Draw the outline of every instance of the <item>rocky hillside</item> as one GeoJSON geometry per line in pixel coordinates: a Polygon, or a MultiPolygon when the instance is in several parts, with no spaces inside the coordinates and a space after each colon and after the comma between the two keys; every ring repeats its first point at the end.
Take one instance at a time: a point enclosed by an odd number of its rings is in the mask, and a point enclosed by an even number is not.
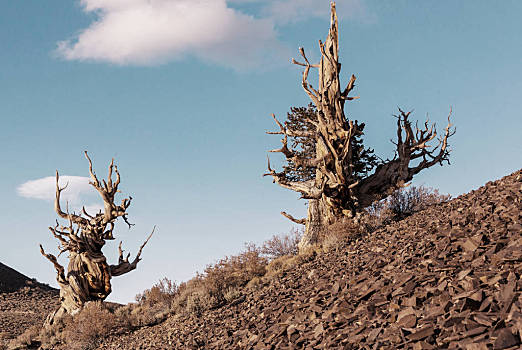
{"type": "Polygon", "coordinates": [[[29,327],[42,324],[46,316],[59,306],[59,291],[44,284],[39,283],[35,280],[31,279],[24,275],[5,265],[0,263],[0,348],[3,343],[7,344],[8,340],[21,334],[29,327]]]}
{"type": "Polygon", "coordinates": [[[308,261],[269,280],[239,298],[235,304],[206,312],[199,316],[173,316],[161,324],[124,335],[106,339],[102,349],[298,349],[466,349],[470,350],[501,349],[520,349],[522,332],[522,188],[522,170],[497,181],[491,182],[478,189],[444,204],[440,204],[327,253],[310,255],[308,261]]]}

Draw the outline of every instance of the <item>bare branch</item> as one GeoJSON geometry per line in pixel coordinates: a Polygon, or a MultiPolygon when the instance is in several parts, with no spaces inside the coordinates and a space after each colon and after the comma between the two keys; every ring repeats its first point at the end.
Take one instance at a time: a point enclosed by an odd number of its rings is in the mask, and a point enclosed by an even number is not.
{"type": "MultiPolygon", "coordinates": [[[[348,95],[352,90],[354,88],[356,79],[355,75],[352,74],[347,86],[343,92],[341,93],[341,97],[344,99],[349,99],[348,96],[348,95]]],[[[360,98],[358,96],[356,97],[351,97],[350,99],[360,98]]]]}
{"type": "Polygon", "coordinates": [[[87,213],[85,206],[82,206],[82,213],[90,219],[93,219],[94,217],[87,213]]]}
{"type": "Polygon", "coordinates": [[[268,164],[268,173],[263,174],[263,176],[272,176],[273,182],[278,184],[282,187],[294,191],[301,193],[303,198],[313,198],[320,197],[322,190],[315,188],[314,181],[297,182],[292,182],[287,180],[284,173],[278,173],[270,167],[270,160],[267,156],[268,164]]]}
{"type": "Polygon", "coordinates": [[[66,279],[64,271],[65,271],[64,267],[59,264],[56,257],[54,255],[45,253],[45,252],[42,245],[40,243],[40,250],[41,254],[51,262],[54,266],[57,272],[57,280],[59,284],[68,284],[67,280],[66,279]]]}
{"type": "Polygon", "coordinates": [[[57,169],[56,171],[56,187],[55,202],[55,206],[54,204],[55,211],[61,218],[71,220],[76,223],[82,225],[80,224],[85,224],[87,220],[86,219],[74,214],[66,213],[61,210],[60,200],[61,194],[61,192],[67,188],[68,184],[62,188],[59,187],[59,173],[57,169]]]}
{"type": "Polygon", "coordinates": [[[299,224],[304,225],[306,222],[306,218],[300,219],[296,219],[291,215],[283,211],[282,210],[281,215],[282,215],[293,222],[297,224],[299,224]]]}
{"type": "Polygon", "coordinates": [[[100,186],[100,184],[93,170],[92,162],[89,156],[88,155],[87,151],[84,151],[85,157],[87,158],[89,165],[89,170],[90,176],[92,180],[91,184],[96,188],[98,189],[100,186]]]}

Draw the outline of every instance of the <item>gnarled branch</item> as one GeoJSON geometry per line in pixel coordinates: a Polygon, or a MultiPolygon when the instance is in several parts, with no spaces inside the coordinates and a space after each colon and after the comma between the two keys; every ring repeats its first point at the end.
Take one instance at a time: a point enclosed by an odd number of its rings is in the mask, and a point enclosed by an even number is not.
{"type": "Polygon", "coordinates": [[[65,271],[64,267],[59,264],[56,257],[54,255],[46,253],[45,252],[41,244],[39,245],[41,254],[51,262],[54,266],[57,272],[57,282],[61,285],[67,285],[68,283],[65,276],[65,271]]]}
{"type": "Polygon", "coordinates": [[[156,227],[155,225],[151,233],[140,247],[138,252],[135,258],[132,262],[129,262],[130,253],[129,252],[125,258],[123,256],[123,251],[121,247],[121,241],[118,248],[119,254],[118,265],[110,265],[110,272],[112,276],[119,276],[129,272],[137,268],[137,264],[141,261],[140,257],[143,249],[150,239],[154,233],[156,227]]]}

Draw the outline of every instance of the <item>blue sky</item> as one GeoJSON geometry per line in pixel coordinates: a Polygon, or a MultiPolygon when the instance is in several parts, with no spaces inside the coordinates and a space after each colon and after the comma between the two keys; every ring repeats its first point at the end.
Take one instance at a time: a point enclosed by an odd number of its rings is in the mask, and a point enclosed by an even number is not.
{"type": "MultiPolygon", "coordinates": [[[[54,286],[55,270],[38,252],[38,242],[56,253],[56,243],[47,228],[55,219],[48,182],[26,183],[52,176],[57,168],[65,176],[88,176],[83,150],[88,150],[100,177],[113,156],[122,174],[121,190],[134,198],[128,216],[136,225],[129,231],[122,222],[116,232],[133,254],[155,224],[158,230],[145,249],[137,271],[113,279],[113,300],[126,302],[164,276],[180,282],[219,258],[240,251],[245,241],[261,242],[276,233],[288,232],[293,225],[278,213],[283,209],[297,217],[305,215],[305,202],[261,176],[266,169],[266,151],[278,146],[280,138],[263,133],[274,128],[270,112],[282,119],[291,106],[303,106],[309,102],[300,85],[301,69],[288,63],[302,45],[313,60],[319,58],[317,41],[327,34],[329,2],[313,0],[144,0],[24,1],[0,0],[0,146],[1,180],[0,261],[54,286]]],[[[442,129],[451,105],[457,133],[451,140],[452,166],[435,167],[420,174],[413,183],[439,188],[441,192],[459,195],[520,168],[522,164],[522,3],[518,1],[337,1],[340,20],[340,55],[346,80],[353,72],[358,78],[355,93],[362,98],[347,105],[347,116],[367,122],[365,142],[382,157],[392,157],[396,107],[414,111],[414,117],[423,121],[427,113],[442,129]]],[[[70,194],[71,205],[97,205],[97,198],[80,182],[70,194]]],[[[103,248],[110,261],[117,261],[117,240],[103,248]]]]}

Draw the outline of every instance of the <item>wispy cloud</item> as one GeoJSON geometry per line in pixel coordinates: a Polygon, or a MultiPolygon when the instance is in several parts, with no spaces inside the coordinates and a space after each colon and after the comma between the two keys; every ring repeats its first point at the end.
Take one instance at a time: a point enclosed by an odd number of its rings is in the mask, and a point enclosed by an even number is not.
{"type": "MultiPolygon", "coordinates": [[[[89,177],[71,176],[60,176],[59,181],[60,187],[68,186],[61,194],[61,200],[63,205],[68,204],[69,210],[79,212],[86,201],[90,203],[86,207],[88,213],[95,213],[103,207],[100,203],[96,203],[93,198],[97,193],[89,183],[89,177]]],[[[51,176],[29,181],[18,186],[17,193],[22,197],[49,201],[53,201],[55,197],[56,183],[56,178],[51,176]]]]}
{"type": "MultiPolygon", "coordinates": [[[[270,63],[275,61],[286,62],[288,51],[278,39],[277,27],[315,17],[328,17],[329,0],[80,0],[84,12],[94,14],[96,19],[86,28],[80,31],[75,37],[58,43],[57,54],[68,60],[106,62],[121,65],[155,65],[187,57],[195,57],[207,63],[214,63],[240,70],[270,63]],[[257,5],[256,13],[247,13],[236,6],[249,3],[257,5]]],[[[346,0],[338,3],[338,8],[344,9],[341,16],[346,13],[357,15],[366,12],[361,0],[346,0]]]]}

